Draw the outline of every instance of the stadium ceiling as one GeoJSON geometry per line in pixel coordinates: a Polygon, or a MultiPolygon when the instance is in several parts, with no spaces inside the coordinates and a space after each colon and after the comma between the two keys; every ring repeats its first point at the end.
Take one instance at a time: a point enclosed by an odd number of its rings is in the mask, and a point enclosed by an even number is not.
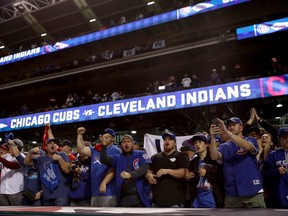
{"type": "Polygon", "coordinates": [[[22,0],[6,1],[4,0],[0,2],[0,43],[6,47],[6,52],[16,52],[21,46],[27,49],[33,44],[41,45],[44,41],[49,44],[82,34],[93,32],[105,28],[109,27],[112,19],[116,25],[122,16],[126,16],[127,22],[135,20],[138,13],[142,13],[146,17],[161,13],[175,9],[172,1],[161,0],[156,2],[152,5],[147,5],[148,0],[87,0],[22,0]],[[45,33],[48,35],[41,37],[41,35],[45,33]],[[95,19],[94,23],[89,21],[95,19]]]}
{"type": "MultiPolygon", "coordinates": [[[[0,0],[0,46],[5,46],[5,48],[0,50],[0,55],[5,55],[23,50],[30,49],[32,45],[40,46],[44,43],[53,44],[58,41],[88,33],[93,32],[109,27],[112,19],[116,25],[119,24],[121,16],[126,16],[127,22],[134,21],[138,13],[143,14],[145,18],[175,9],[175,5],[173,0],[158,0],[152,5],[147,4],[151,0],[68,0],[16,0],[12,1],[4,0],[0,0]],[[89,21],[95,19],[94,23],[89,21]]],[[[248,16],[250,21],[261,22],[276,16],[280,17],[285,14],[287,10],[284,1],[274,0],[272,5],[271,0],[254,0],[252,2],[226,9],[231,15],[231,20],[222,20],[222,27],[225,32],[225,25],[232,28],[239,27],[246,24],[248,16]],[[238,20],[231,27],[232,20],[238,20]],[[242,13],[243,9],[246,11],[245,18],[242,13]],[[243,16],[242,22],[239,16],[243,16]],[[249,5],[248,9],[244,5],[249,5]]],[[[194,23],[198,21],[193,18],[191,18],[182,23],[180,28],[174,24],[165,29],[173,33],[174,27],[184,33],[192,30],[194,23]]],[[[207,16],[203,25],[210,26],[215,29],[214,20],[207,16]]],[[[200,0],[194,1],[194,3],[201,2],[200,0]]],[[[221,12],[217,15],[221,16],[221,12]]]]}

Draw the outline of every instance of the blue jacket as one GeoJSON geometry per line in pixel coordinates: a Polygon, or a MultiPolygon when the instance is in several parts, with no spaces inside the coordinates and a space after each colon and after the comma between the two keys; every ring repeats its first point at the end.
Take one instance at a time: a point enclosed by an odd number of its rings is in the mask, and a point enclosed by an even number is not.
{"type": "MultiPolygon", "coordinates": [[[[101,152],[96,149],[91,147],[91,155],[92,153],[91,162],[91,190],[92,196],[115,196],[116,194],[116,190],[115,179],[112,179],[107,185],[106,193],[100,193],[99,188],[109,169],[109,167],[104,164],[103,165],[100,161],[100,153],[101,152]]],[[[117,147],[114,145],[110,145],[112,146],[107,147],[107,155],[111,155],[109,156],[120,154],[121,150],[117,147]]]]}
{"type": "MultiPolygon", "coordinates": [[[[123,171],[127,171],[127,167],[130,166],[132,172],[137,170],[142,164],[145,164],[150,162],[150,160],[144,152],[140,151],[133,151],[131,155],[127,156],[123,154],[113,156],[113,167],[115,167],[116,175],[115,173],[116,181],[117,194],[118,204],[120,200],[121,190],[121,189],[123,182],[123,178],[119,174],[123,171]]],[[[146,207],[151,207],[151,201],[150,196],[151,192],[149,183],[148,182],[145,177],[146,176],[141,176],[139,177],[134,179],[136,185],[137,191],[139,195],[141,200],[146,207]]]]}
{"type": "Polygon", "coordinates": [[[278,168],[283,165],[284,166],[288,167],[288,164],[286,164],[285,154],[287,155],[286,157],[288,157],[288,151],[285,152],[284,149],[280,148],[276,150],[271,152],[267,157],[264,163],[264,169],[263,167],[264,177],[268,184],[269,188],[269,200],[271,200],[271,207],[278,208],[287,208],[288,206],[288,174],[287,172],[283,175],[280,174],[278,168]]]}

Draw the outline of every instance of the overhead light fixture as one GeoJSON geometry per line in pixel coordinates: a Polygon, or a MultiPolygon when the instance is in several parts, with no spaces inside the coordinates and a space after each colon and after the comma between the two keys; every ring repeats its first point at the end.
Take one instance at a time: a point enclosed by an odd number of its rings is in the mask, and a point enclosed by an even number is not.
{"type": "Polygon", "coordinates": [[[131,134],[136,134],[138,132],[134,130],[133,131],[132,129],[131,134]]]}
{"type": "Polygon", "coordinates": [[[42,33],[41,36],[42,37],[46,36],[48,34],[46,33],[42,33]]]}
{"type": "Polygon", "coordinates": [[[275,117],[275,119],[281,119],[281,117],[275,117]]]}
{"type": "Polygon", "coordinates": [[[96,21],[95,17],[94,19],[90,19],[89,22],[92,23],[90,22],[95,22],[96,21]]]}
{"type": "Polygon", "coordinates": [[[3,44],[1,47],[0,45],[0,49],[4,49],[5,47],[3,44]]]}
{"type": "Polygon", "coordinates": [[[282,103],[280,102],[275,106],[278,108],[283,107],[282,103]]]}
{"type": "Polygon", "coordinates": [[[37,144],[37,141],[32,141],[32,144],[37,144]]]}
{"type": "Polygon", "coordinates": [[[148,6],[151,5],[155,4],[155,1],[151,1],[147,3],[148,6]]]}

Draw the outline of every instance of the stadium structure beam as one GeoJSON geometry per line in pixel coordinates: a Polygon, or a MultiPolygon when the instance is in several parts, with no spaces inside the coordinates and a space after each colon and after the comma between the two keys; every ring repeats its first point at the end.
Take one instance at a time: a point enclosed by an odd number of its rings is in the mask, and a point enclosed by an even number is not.
{"type": "Polygon", "coordinates": [[[68,0],[19,0],[17,1],[7,5],[0,8],[0,23],[2,23],[16,18],[23,15],[23,13],[31,13],[38,10],[49,7],[53,6],[56,4],[61,3],[68,0]]]}

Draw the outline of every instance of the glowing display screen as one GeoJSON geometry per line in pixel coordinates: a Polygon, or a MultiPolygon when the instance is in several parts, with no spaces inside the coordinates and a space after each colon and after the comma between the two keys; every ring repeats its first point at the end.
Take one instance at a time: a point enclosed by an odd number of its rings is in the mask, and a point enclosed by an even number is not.
{"type": "Polygon", "coordinates": [[[255,24],[248,26],[236,29],[237,37],[238,40],[254,37],[270,34],[286,30],[288,30],[288,18],[281,18],[283,19],[279,19],[266,22],[258,24],[255,24]]]}
{"type": "Polygon", "coordinates": [[[253,99],[287,95],[288,93],[288,74],[280,76],[275,76],[257,79],[212,86],[186,90],[166,93],[122,100],[72,108],[66,109],[54,110],[52,111],[0,119],[0,132],[36,127],[40,127],[45,125],[45,123],[50,123],[51,125],[72,123],[109,118],[148,113],[172,110],[217,104],[253,99]]]}

